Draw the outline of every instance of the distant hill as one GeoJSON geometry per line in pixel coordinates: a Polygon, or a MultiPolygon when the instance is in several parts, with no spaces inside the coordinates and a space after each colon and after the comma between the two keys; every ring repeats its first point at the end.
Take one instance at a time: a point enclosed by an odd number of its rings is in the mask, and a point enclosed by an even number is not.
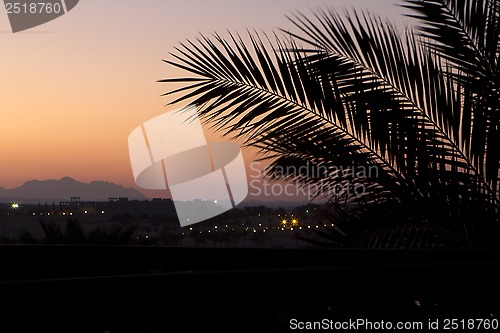
{"type": "Polygon", "coordinates": [[[123,186],[103,181],[93,181],[89,183],[83,183],[69,177],[65,177],[58,180],[31,180],[16,188],[10,189],[6,189],[0,186],[0,202],[6,202],[19,201],[23,203],[57,203],[61,201],[69,201],[71,197],[80,197],[82,201],[106,201],[112,197],[127,197],[133,200],[147,200],[148,198],[140,192],[132,188],[127,188],[123,186]]]}

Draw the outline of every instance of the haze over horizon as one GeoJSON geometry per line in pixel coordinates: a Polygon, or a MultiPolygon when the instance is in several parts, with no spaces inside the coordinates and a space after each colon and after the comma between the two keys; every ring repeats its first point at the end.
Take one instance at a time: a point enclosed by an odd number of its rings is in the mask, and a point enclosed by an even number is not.
{"type": "Polygon", "coordinates": [[[102,201],[114,198],[126,197],[133,200],[143,200],[148,199],[148,196],[132,188],[105,181],[94,181],[87,183],[81,182],[73,178],[67,176],[60,179],[36,180],[30,180],[18,187],[6,189],[0,185],[0,202],[16,202],[20,200],[24,203],[36,203],[43,202],[44,200],[52,202],[63,201],[69,201],[71,197],[79,197],[84,201],[102,201]]]}
{"type": "MultiPolygon", "coordinates": [[[[132,200],[149,200],[155,198],[171,198],[168,191],[159,191],[139,189],[139,190],[119,184],[110,182],[103,180],[95,180],[88,182],[83,182],[68,176],[57,179],[49,179],[43,180],[35,179],[29,180],[19,186],[10,188],[5,188],[0,183],[0,203],[8,203],[17,202],[20,198],[24,204],[34,204],[46,201],[54,202],[63,201],[69,201],[71,197],[80,197],[82,201],[106,201],[110,198],[126,197],[132,200]]],[[[307,199],[300,196],[264,196],[266,195],[255,196],[249,195],[241,204],[241,206],[253,206],[258,205],[277,206],[283,206],[307,203],[307,199]]],[[[322,200],[315,200],[314,203],[320,203],[322,200]]]]}

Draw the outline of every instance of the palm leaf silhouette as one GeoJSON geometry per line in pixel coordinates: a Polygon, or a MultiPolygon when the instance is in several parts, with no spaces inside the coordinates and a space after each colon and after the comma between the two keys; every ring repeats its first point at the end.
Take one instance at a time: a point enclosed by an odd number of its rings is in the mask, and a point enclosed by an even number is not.
{"type": "Polygon", "coordinates": [[[452,77],[461,98],[461,113],[456,115],[456,122],[452,124],[456,132],[454,139],[477,170],[496,194],[497,201],[499,188],[500,138],[499,126],[500,120],[500,88],[500,2],[493,0],[443,1],[408,1],[407,7],[417,12],[414,17],[421,19],[420,33],[431,42],[427,43],[428,47],[439,54],[448,63],[447,74],[452,77]]]}
{"type": "Polygon", "coordinates": [[[498,111],[499,7],[496,1],[469,1],[461,7],[461,1],[408,1],[405,5],[417,12],[422,24],[419,35],[408,30],[402,37],[392,25],[364,12],[345,12],[342,16],[332,10],[316,11],[311,19],[299,12],[289,17],[299,32],[285,31],[283,37],[274,36],[273,40],[251,32],[246,43],[241,36],[229,34],[228,40],[216,35],[211,39],[203,36],[195,42],[187,41],[166,62],[195,76],[165,79],[159,82],[177,82],[185,85],[164,95],[183,94],[171,103],[190,102],[198,107],[201,119],[227,135],[259,148],[264,158],[273,160],[271,174],[300,181],[304,186],[315,184],[319,194],[327,194],[332,203],[356,203],[367,215],[375,206],[394,207],[394,203],[406,207],[403,214],[392,214],[402,223],[407,219],[429,222],[463,232],[471,242],[484,244],[498,226],[498,177],[500,120],[498,111]],[[277,174],[284,166],[320,167],[327,171],[320,175],[302,174],[277,174]],[[353,184],[363,186],[364,192],[354,194],[333,189],[353,184]],[[376,175],[359,175],[354,166],[375,167],[376,175]],[[482,20],[477,21],[464,11],[480,11],[482,20]],[[463,55],[478,51],[473,60],[463,60],[463,55]],[[454,38],[447,39],[446,28],[454,31],[454,38]]]}

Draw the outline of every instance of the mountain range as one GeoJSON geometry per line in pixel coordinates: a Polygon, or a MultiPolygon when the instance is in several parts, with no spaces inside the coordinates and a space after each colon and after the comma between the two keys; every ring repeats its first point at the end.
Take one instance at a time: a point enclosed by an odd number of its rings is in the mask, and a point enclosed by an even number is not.
{"type": "Polygon", "coordinates": [[[69,177],[64,177],[58,180],[31,180],[18,187],[10,189],[0,188],[0,202],[12,202],[17,201],[30,204],[43,203],[58,203],[61,201],[70,201],[70,197],[80,197],[82,201],[106,201],[110,198],[126,197],[132,200],[148,200],[146,196],[137,190],[112,183],[104,181],[93,181],[89,183],[84,183],[69,177]]]}

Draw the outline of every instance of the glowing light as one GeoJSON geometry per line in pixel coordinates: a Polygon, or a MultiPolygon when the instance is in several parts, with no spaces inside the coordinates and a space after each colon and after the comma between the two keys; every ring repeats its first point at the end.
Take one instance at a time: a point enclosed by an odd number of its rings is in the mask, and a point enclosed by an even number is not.
{"type": "Polygon", "coordinates": [[[217,204],[219,202],[216,200],[214,200],[214,203],[217,204]]]}
{"type": "Polygon", "coordinates": [[[287,220],[285,218],[284,221],[283,219],[281,223],[284,225],[285,225],[287,224],[287,220]]]}
{"type": "Polygon", "coordinates": [[[103,214],[106,212],[103,210],[100,212],[103,214]]]}
{"type": "Polygon", "coordinates": [[[189,229],[191,232],[193,230],[191,226],[189,229]]]}
{"type": "Polygon", "coordinates": [[[83,212],[86,214],[89,212],[86,210],[83,212]]]}
{"type": "Polygon", "coordinates": [[[217,229],[219,227],[216,226],[213,228],[217,229]]]}
{"type": "Polygon", "coordinates": [[[12,203],[11,206],[12,209],[18,209],[19,208],[19,204],[17,203],[12,203]]]}
{"type": "Polygon", "coordinates": [[[297,219],[293,219],[292,221],[292,225],[295,226],[299,225],[298,224],[298,220],[297,219]]]}

